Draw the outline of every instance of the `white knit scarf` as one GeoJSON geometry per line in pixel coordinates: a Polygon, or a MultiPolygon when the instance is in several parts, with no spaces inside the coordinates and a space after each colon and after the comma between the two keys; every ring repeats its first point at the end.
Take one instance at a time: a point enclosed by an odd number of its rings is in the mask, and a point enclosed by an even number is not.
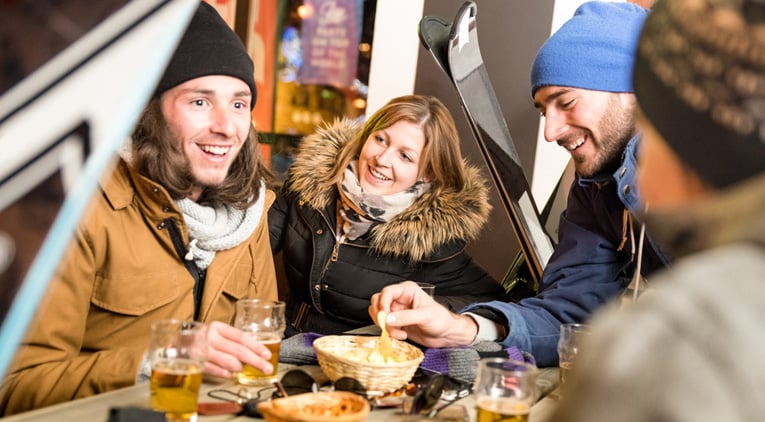
{"type": "Polygon", "coordinates": [[[404,191],[389,195],[378,195],[363,192],[358,178],[356,161],[352,161],[345,170],[343,179],[339,184],[340,198],[338,212],[342,220],[341,232],[338,236],[339,240],[346,238],[353,240],[365,234],[373,224],[388,221],[410,206],[424,193],[430,189],[430,183],[420,180],[404,191]]]}
{"type": "Polygon", "coordinates": [[[266,187],[262,182],[257,202],[245,210],[238,209],[225,205],[213,207],[201,205],[187,198],[174,201],[183,213],[189,232],[190,242],[188,246],[189,252],[184,259],[193,260],[200,269],[206,269],[212,261],[217,251],[233,248],[249,238],[257,226],[264,211],[266,187]]]}

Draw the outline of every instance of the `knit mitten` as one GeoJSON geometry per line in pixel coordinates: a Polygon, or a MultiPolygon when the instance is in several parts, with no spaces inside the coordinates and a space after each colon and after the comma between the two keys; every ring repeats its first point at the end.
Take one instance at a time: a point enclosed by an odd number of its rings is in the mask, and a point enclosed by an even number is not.
{"type": "Polygon", "coordinates": [[[458,348],[430,348],[425,351],[424,358],[420,366],[439,373],[446,374],[465,382],[471,383],[475,380],[477,363],[480,358],[478,353],[473,347],[462,347],[458,348]]]}
{"type": "Polygon", "coordinates": [[[530,353],[522,351],[515,347],[503,348],[498,342],[484,341],[468,347],[448,348],[430,348],[425,351],[425,356],[420,366],[427,369],[452,376],[454,378],[470,383],[474,382],[477,371],[478,360],[485,357],[506,357],[535,364],[534,358],[530,353]]]}
{"type": "Polygon", "coordinates": [[[317,358],[313,346],[313,341],[322,336],[320,333],[300,333],[285,339],[281,342],[280,351],[279,362],[291,364],[306,365],[314,365],[318,364],[317,358]]]}
{"type": "Polygon", "coordinates": [[[536,366],[536,362],[534,357],[529,352],[523,351],[515,347],[511,347],[506,349],[505,350],[508,358],[519,361],[528,363],[536,366]]]}

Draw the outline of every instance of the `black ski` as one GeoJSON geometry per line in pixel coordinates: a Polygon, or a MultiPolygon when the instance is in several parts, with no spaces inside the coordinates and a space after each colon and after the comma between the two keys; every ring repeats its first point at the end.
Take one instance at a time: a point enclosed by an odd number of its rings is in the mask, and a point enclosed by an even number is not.
{"type": "Polygon", "coordinates": [[[545,230],[507,125],[485,68],[478,43],[476,18],[477,6],[473,1],[467,1],[461,7],[452,24],[438,16],[426,16],[420,21],[419,30],[420,40],[449,78],[455,88],[476,140],[499,194],[504,209],[518,238],[528,271],[534,282],[539,283],[543,269],[552,253],[553,245],[545,230]]]}

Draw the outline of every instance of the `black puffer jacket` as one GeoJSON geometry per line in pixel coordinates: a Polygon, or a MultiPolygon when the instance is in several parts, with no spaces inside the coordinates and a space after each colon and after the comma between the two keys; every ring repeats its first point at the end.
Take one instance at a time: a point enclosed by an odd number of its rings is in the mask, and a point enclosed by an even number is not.
{"type": "Polygon", "coordinates": [[[429,282],[436,285],[436,300],[455,310],[475,301],[504,300],[504,289],[465,253],[465,241],[475,238],[487,220],[490,209],[487,187],[476,168],[467,166],[467,183],[462,191],[447,190],[438,195],[428,191],[408,208],[389,221],[375,226],[370,232],[356,240],[336,243],[336,210],[338,195],[336,185],[329,180],[339,152],[352,139],[359,129],[347,121],[339,121],[305,138],[290,172],[290,176],[269,212],[270,241],[275,255],[281,251],[288,284],[288,323],[300,331],[334,334],[371,324],[367,309],[372,295],[388,285],[407,280],[429,282]]]}

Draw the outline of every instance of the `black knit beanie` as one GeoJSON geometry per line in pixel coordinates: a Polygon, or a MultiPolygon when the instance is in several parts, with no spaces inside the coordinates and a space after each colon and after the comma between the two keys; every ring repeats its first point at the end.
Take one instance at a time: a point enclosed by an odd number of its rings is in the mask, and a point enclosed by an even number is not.
{"type": "Polygon", "coordinates": [[[644,114],[678,156],[705,181],[716,188],[723,188],[765,172],[765,0],[657,0],[643,28],[637,54],[634,73],[634,89],[639,104],[644,114]]]}
{"type": "Polygon", "coordinates": [[[161,79],[155,92],[155,97],[159,97],[166,91],[182,83],[195,78],[211,75],[223,75],[235,77],[243,81],[250,87],[252,95],[251,108],[255,105],[257,92],[254,80],[254,72],[253,63],[242,42],[236,34],[225,22],[214,8],[202,0],[168,65],[161,79]]]}

